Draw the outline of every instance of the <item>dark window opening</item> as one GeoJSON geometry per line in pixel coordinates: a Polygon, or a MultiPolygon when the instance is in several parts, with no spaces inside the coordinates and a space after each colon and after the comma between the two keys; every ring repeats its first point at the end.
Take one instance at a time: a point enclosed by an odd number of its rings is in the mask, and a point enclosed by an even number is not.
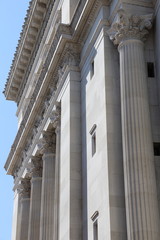
{"type": "Polygon", "coordinates": [[[94,240],[98,240],[98,220],[95,220],[94,224],[93,222],[93,238],[94,240]]]}
{"type": "Polygon", "coordinates": [[[93,77],[94,73],[94,59],[91,63],[91,79],[93,77]]]}
{"type": "Polygon", "coordinates": [[[154,145],[154,155],[156,156],[160,156],[160,143],[156,143],[152,144],[154,145]]]}
{"type": "Polygon", "coordinates": [[[96,152],[96,126],[97,128],[96,124],[94,124],[90,131],[91,137],[91,145],[92,157],[96,152]]]}
{"type": "Polygon", "coordinates": [[[94,132],[92,136],[92,157],[96,152],[96,132],[94,132]]]}
{"type": "Polygon", "coordinates": [[[93,240],[98,240],[98,221],[99,213],[97,210],[92,216],[91,218],[93,222],[93,240]]]}
{"type": "Polygon", "coordinates": [[[154,64],[153,62],[147,62],[147,65],[148,77],[153,78],[155,77],[154,64]]]}

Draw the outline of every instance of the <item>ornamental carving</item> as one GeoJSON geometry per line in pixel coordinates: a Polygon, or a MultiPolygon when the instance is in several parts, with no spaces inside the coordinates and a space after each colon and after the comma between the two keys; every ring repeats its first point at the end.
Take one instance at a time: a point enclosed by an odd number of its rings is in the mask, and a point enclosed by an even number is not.
{"type": "Polygon", "coordinates": [[[80,61],[79,56],[79,54],[73,50],[68,48],[66,51],[66,53],[63,59],[63,65],[68,66],[66,65],[74,66],[78,66],[80,61]]]}
{"type": "Polygon", "coordinates": [[[118,11],[118,17],[115,23],[114,21],[110,29],[107,31],[110,37],[110,38],[114,43],[116,45],[120,44],[122,41],[130,39],[138,39],[144,41],[146,40],[146,36],[147,36],[149,32],[148,30],[151,29],[152,25],[153,16],[152,14],[146,15],[134,15],[128,14],[125,10],[121,9],[119,10],[118,11]]]}
{"type": "Polygon", "coordinates": [[[50,119],[52,124],[55,129],[58,129],[56,128],[60,127],[60,120],[61,114],[61,110],[60,106],[57,105],[56,107],[52,112],[50,116],[50,119]]]}
{"type": "Polygon", "coordinates": [[[51,131],[43,131],[42,134],[42,138],[40,138],[38,143],[37,146],[40,154],[51,153],[55,153],[56,149],[55,140],[55,134],[51,131]]]}
{"type": "Polygon", "coordinates": [[[58,70],[58,81],[57,85],[59,85],[60,82],[65,71],[67,66],[79,66],[80,60],[79,52],[78,47],[77,45],[69,43],[66,44],[66,50],[65,48],[64,55],[62,61],[58,70]]]}
{"type": "Polygon", "coordinates": [[[42,163],[41,158],[37,157],[33,157],[32,155],[31,160],[31,162],[29,164],[29,168],[30,176],[33,177],[42,177],[42,163]]]}
{"type": "Polygon", "coordinates": [[[22,198],[29,198],[30,196],[30,191],[31,187],[30,184],[30,180],[26,178],[22,178],[19,184],[17,189],[19,193],[22,198]]]}

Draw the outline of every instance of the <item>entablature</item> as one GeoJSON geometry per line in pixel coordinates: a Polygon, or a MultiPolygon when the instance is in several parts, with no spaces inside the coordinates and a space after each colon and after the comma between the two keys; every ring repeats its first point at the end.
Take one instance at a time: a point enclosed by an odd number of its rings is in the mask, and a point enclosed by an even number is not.
{"type": "Polygon", "coordinates": [[[55,36],[57,28],[61,21],[61,12],[58,5],[58,1],[56,1],[53,7],[48,20],[47,25],[42,33],[41,38],[40,40],[39,38],[40,44],[38,50],[33,61],[32,67],[28,74],[24,78],[24,82],[26,82],[25,86],[24,84],[24,89],[20,90],[22,91],[22,95],[19,95],[19,103],[16,115],[18,116],[19,120],[19,126],[23,118],[23,117],[27,108],[35,88],[38,80],[41,73],[44,69],[44,65],[50,49],[51,44],[55,36]]]}

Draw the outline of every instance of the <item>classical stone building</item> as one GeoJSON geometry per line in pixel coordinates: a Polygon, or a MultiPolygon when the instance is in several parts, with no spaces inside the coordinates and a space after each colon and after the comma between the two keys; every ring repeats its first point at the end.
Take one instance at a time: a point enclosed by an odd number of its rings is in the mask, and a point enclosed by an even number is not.
{"type": "Polygon", "coordinates": [[[12,240],[160,240],[160,221],[159,217],[160,201],[160,47],[160,0],[151,0],[31,0],[4,92],[7,99],[17,102],[18,131],[5,165],[6,172],[14,177],[14,204],[12,240]]]}

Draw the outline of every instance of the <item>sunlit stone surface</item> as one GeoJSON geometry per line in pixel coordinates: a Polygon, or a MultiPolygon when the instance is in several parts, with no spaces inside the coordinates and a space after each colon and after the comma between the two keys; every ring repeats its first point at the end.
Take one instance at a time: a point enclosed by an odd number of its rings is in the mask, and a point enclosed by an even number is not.
{"type": "Polygon", "coordinates": [[[39,0],[31,0],[18,45],[6,84],[4,92],[6,99],[15,101],[17,105],[18,131],[5,165],[6,172],[14,177],[14,188],[15,193],[13,221],[12,240],[98,240],[102,239],[117,240],[159,240],[160,232],[160,221],[159,217],[160,203],[160,107],[159,103],[160,81],[160,2],[149,0],[145,1],[117,0],[67,0],[63,1],[39,0]]]}

